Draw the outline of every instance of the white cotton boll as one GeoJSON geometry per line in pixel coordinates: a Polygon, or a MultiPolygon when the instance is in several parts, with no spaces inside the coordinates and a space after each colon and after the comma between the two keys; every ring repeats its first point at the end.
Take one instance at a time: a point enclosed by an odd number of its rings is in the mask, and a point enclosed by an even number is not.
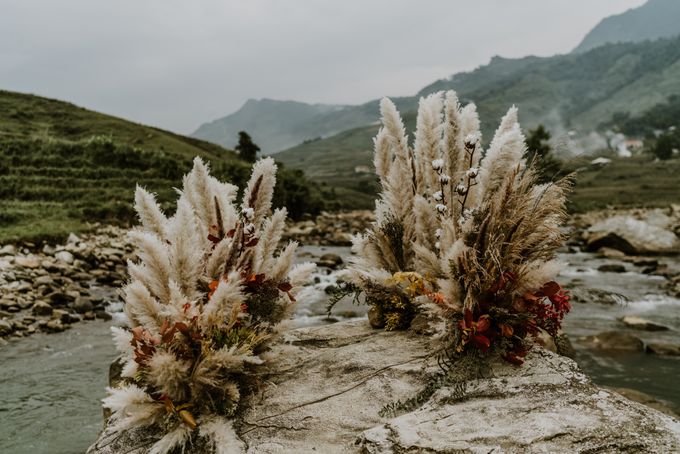
{"type": "Polygon", "coordinates": [[[436,159],[431,161],[432,168],[437,171],[442,169],[444,164],[444,163],[443,159],[436,159]]]}
{"type": "Polygon", "coordinates": [[[167,220],[156,200],[155,195],[148,192],[143,188],[141,186],[137,185],[135,193],[135,209],[142,225],[146,230],[157,235],[161,238],[165,238],[165,227],[167,220]]]}
{"type": "Polygon", "coordinates": [[[479,134],[477,132],[473,132],[466,135],[464,141],[467,147],[470,148],[474,147],[479,142],[480,138],[479,134]]]}
{"type": "Polygon", "coordinates": [[[433,194],[433,196],[434,200],[440,202],[443,200],[443,195],[442,191],[438,191],[433,194]]]}
{"type": "Polygon", "coordinates": [[[249,207],[242,209],[242,213],[245,219],[251,221],[254,219],[255,212],[253,208],[249,207]]]}
{"type": "Polygon", "coordinates": [[[443,232],[441,228],[437,228],[435,232],[435,237],[437,238],[441,238],[442,234],[442,232],[443,232]]]}
{"type": "Polygon", "coordinates": [[[450,176],[445,174],[443,174],[439,176],[439,182],[444,185],[448,184],[450,181],[450,176]]]}
{"type": "Polygon", "coordinates": [[[461,185],[456,186],[456,191],[458,195],[463,196],[467,193],[468,189],[467,186],[461,184],[461,185]]]}
{"type": "Polygon", "coordinates": [[[466,175],[468,178],[476,178],[478,174],[479,170],[475,167],[473,167],[467,170],[466,175]]]}
{"type": "Polygon", "coordinates": [[[437,204],[435,207],[435,208],[439,213],[443,213],[446,212],[447,208],[446,205],[442,204],[437,204]]]}

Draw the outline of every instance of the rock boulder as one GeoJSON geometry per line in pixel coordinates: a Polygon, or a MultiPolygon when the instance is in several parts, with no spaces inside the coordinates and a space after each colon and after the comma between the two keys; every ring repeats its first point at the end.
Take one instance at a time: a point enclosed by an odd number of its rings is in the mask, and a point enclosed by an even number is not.
{"type": "MultiPolygon", "coordinates": [[[[274,347],[269,356],[269,368],[263,371],[263,382],[267,384],[259,394],[250,397],[236,427],[248,453],[302,453],[485,452],[670,452],[680,450],[680,422],[657,411],[595,386],[572,360],[538,348],[531,351],[525,364],[519,368],[498,360],[489,377],[469,382],[462,398],[447,387],[440,389],[420,409],[391,418],[381,418],[378,413],[384,405],[414,396],[423,386],[422,372],[435,370],[436,363],[429,338],[405,332],[387,332],[371,329],[365,321],[352,321],[319,327],[294,330],[285,334],[284,342],[274,347]]],[[[89,450],[90,454],[127,452],[146,453],[152,441],[160,436],[158,431],[149,428],[128,431],[119,437],[105,428],[99,439],[89,450]]],[[[215,452],[197,439],[190,452],[215,452]]]]}

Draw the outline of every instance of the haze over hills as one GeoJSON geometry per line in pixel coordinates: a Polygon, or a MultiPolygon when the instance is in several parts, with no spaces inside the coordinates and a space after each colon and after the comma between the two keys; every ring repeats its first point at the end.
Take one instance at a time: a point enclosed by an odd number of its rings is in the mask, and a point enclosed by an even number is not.
{"type": "Polygon", "coordinates": [[[623,13],[605,18],[589,32],[579,45],[575,48],[573,52],[584,52],[608,43],[631,42],[638,42],[662,38],[673,37],[680,34],[680,2],[676,0],[648,0],[645,4],[637,8],[631,9],[623,13]]]}
{"type": "MultiPolygon", "coordinates": [[[[529,57],[518,59],[493,58],[489,65],[436,82],[425,88],[415,97],[401,100],[401,105],[407,122],[413,122],[413,114],[418,96],[442,90],[455,89],[463,103],[475,100],[480,114],[484,136],[488,140],[497,126],[496,123],[512,104],[518,105],[523,128],[532,128],[543,122],[554,134],[569,129],[586,132],[610,121],[616,112],[635,116],[665,102],[669,96],[680,93],[680,37],[650,42],[605,45],[585,53],[563,55],[545,58],[529,57]],[[410,104],[411,109],[403,109],[410,104]]],[[[369,125],[342,132],[329,138],[304,143],[278,153],[277,159],[289,166],[303,168],[310,177],[333,184],[361,189],[372,180],[370,174],[356,173],[357,167],[371,166],[372,152],[372,138],[377,131],[377,125],[369,125]]],[[[378,118],[377,107],[373,118],[378,118]]]]}
{"type": "MultiPolygon", "coordinates": [[[[531,56],[517,59],[494,57],[490,63],[470,72],[461,73],[433,82],[413,96],[399,98],[395,101],[402,112],[416,110],[418,97],[436,90],[455,89],[463,100],[476,102],[484,119],[499,118],[510,104],[520,105],[523,124],[529,128],[543,122],[554,130],[564,131],[568,128],[595,129],[617,112],[628,112],[634,115],[666,100],[669,95],[680,93],[677,58],[672,48],[678,41],[668,41],[665,43],[640,43],[638,47],[630,44],[608,46],[604,49],[590,49],[596,53],[581,52],[544,58],[531,56]]],[[[234,144],[239,130],[247,130],[266,153],[276,152],[291,146],[355,128],[374,124],[378,118],[378,100],[356,106],[326,106],[327,111],[320,111],[313,105],[298,103],[288,110],[289,102],[263,100],[249,102],[238,112],[200,127],[193,136],[223,144],[234,144]]],[[[584,40],[583,49],[611,41],[640,41],[650,37],[680,34],[680,0],[651,0],[643,6],[603,20],[584,40]],[[599,30],[622,30],[617,37],[599,30]],[[656,31],[643,34],[648,28],[656,31]]],[[[488,135],[494,126],[486,123],[483,130],[488,135]]]]}

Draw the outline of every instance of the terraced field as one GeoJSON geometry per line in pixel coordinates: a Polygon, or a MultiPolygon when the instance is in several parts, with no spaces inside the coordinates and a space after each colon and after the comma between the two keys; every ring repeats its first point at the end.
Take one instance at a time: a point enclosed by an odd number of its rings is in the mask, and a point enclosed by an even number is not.
{"type": "MultiPolygon", "coordinates": [[[[0,243],[22,240],[58,239],[72,233],[88,229],[95,223],[128,224],[134,220],[132,203],[135,185],[140,184],[157,193],[161,202],[167,210],[175,196],[173,188],[181,186],[181,177],[190,169],[193,157],[198,155],[210,162],[214,176],[243,186],[250,173],[250,165],[240,159],[236,153],[213,144],[86,110],[70,104],[29,95],[0,91],[0,243]]],[[[275,205],[287,205],[294,218],[307,213],[317,213],[322,207],[320,186],[306,179],[302,170],[281,169],[275,195],[275,205]]]]}

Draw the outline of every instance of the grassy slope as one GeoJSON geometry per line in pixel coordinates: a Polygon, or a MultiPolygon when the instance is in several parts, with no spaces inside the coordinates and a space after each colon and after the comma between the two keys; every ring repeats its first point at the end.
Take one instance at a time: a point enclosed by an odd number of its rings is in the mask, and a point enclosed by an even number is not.
{"type": "Polygon", "coordinates": [[[611,164],[602,168],[588,168],[581,170],[577,173],[576,186],[570,198],[570,211],[581,212],[609,207],[664,207],[672,203],[680,203],[680,158],[667,161],[655,161],[649,156],[644,155],[631,158],[615,158],[611,164]]]}
{"type": "MultiPolygon", "coordinates": [[[[133,220],[132,202],[135,184],[139,183],[158,193],[160,202],[167,208],[175,197],[173,187],[181,186],[181,176],[190,169],[193,157],[198,155],[210,161],[215,176],[242,185],[249,174],[249,165],[239,160],[236,154],[217,145],[91,111],[63,102],[30,95],[0,91],[0,242],[61,238],[70,233],[88,229],[88,223],[99,222],[127,223],[133,220]]],[[[319,195],[310,193],[308,182],[298,170],[285,170],[279,173],[280,182],[277,186],[276,201],[304,211],[319,195]]]]}

